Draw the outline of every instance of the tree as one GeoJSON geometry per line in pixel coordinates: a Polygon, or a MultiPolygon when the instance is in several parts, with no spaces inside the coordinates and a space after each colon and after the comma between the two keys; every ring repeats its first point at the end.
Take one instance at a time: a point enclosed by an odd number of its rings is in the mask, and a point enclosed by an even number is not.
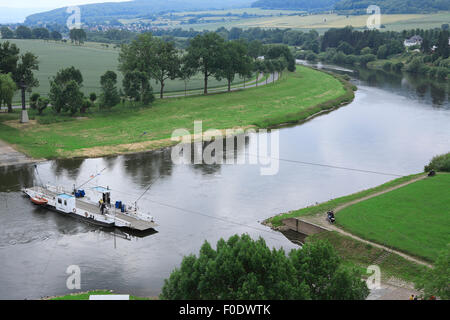
{"type": "Polygon", "coordinates": [[[296,68],[295,63],[296,65],[295,59],[293,55],[288,46],[284,45],[273,45],[271,46],[270,46],[266,53],[265,58],[270,59],[276,59],[281,57],[285,58],[288,64],[288,70],[292,72],[294,72],[296,68]]]}
{"type": "Polygon", "coordinates": [[[248,54],[255,60],[263,54],[263,45],[261,41],[257,40],[254,40],[250,42],[248,46],[248,54]]]}
{"type": "Polygon", "coordinates": [[[365,282],[361,280],[361,273],[354,269],[350,269],[341,265],[341,260],[330,243],[325,241],[319,241],[312,243],[306,243],[301,250],[294,250],[290,252],[289,256],[297,272],[297,277],[299,281],[301,280],[305,281],[309,289],[309,294],[312,300],[364,300],[369,294],[369,290],[365,282]]]}
{"type": "Polygon", "coordinates": [[[270,250],[262,238],[256,241],[252,240],[248,235],[234,235],[227,241],[220,239],[217,243],[217,250],[212,249],[211,245],[206,240],[201,249],[198,257],[191,255],[184,258],[179,269],[175,269],[165,283],[162,289],[161,298],[175,300],[187,299],[192,300],[219,299],[233,300],[254,299],[308,299],[308,289],[303,282],[299,283],[295,277],[295,270],[283,250],[270,250]]]}
{"type": "Polygon", "coordinates": [[[231,90],[231,84],[234,79],[236,74],[246,77],[249,73],[250,68],[251,64],[251,58],[247,54],[247,49],[244,43],[234,40],[224,43],[223,64],[218,73],[219,78],[223,78],[227,79],[228,85],[228,92],[232,91],[231,90]]]}
{"type": "MultiPolygon", "coordinates": [[[[180,70],[180,78],[184,81],[185,87],[185,97],[187,94],[187,84],[191,77],[195,75],[196,74],[196,70],[191,68],[185,63],[184,62],[180,70]]],[[[184,56],[182,60],[184,61],[184,56]]]]}
{"type": "Polygon", "coordinates": [[[60,32],[56,31],[52,31],[50,35],[50,38],[55,41],[60,41],[62,40],[62,36],[60,32]]]}
{"type": "Polygon", "coordinates": [[[258,86],[258,77],[261,75],[259,74],[264,74],[265,70],[265,68],[264,61],[258,60],[254,62],[254,71],[255,71],[257,75],[256,76],[256,86],[258,86]]]}
{"type": "Polygon", "coordinates": [[[42,39],[46,40],[50,39],[50,34],[48,30],[49,29],[43,28],[36,28],[32,30],[32,37],[35,39],[42,39]]]}
{"type": "Polygon", "coordinates": [[[93,93],[90,93],[89,98],[90,101],[94,104],[97,99],[97,94],[95,92],[91,92],[93,93]]]}
{"type": "Polygon", "coordinates": [[[12,44],[8,41],[4,42],[0,45],[0,73],[5,74],[11,73],[14,74],[16,70],[17,66],[17,63],[19,59],[19,55],[20,51],[15,44],[12,44]]]}
{"type": "Polygon", "coordinates": [[[40,97],[37,102],[37,107],[38,113],[40,116],[47,107],[49,103],[50,102],[48,98],[40,97]]]}
{"type": "Polygon", "coordinates": [[[19,26],[16,30],[15,32],[17,40],[18,39],[31,39],[32,37],[32,30],[29,28],[25,26],[19,26]]]}
{"type": "Polygon", "coordinates": [[[8,112],[12,112],[12,100],[14,96],[14,94],[17,89],[16,85],[10,74],[0,74],[0,108],[4,103],[8,108],[8,112]]]}
{"type": "Polygon", "coordinates": [[[423,298],[428,299],[432,296],[438,297],[445,301],[450,299],[450,251],[448,245],[439,255],[434,264],[434,267],[429,269],[423,276],[416,281],[416,289],[423,290],[423,298]]]}
{"type": "Polygon", "coordinates": [[[154,97],[152,89],[150,85],[148,76],[145,72],[135,71],[130,71],[125,74],[123,81],[123,88],[125,96],[129,99],[136,102],[141,102],[144,104],[148,104],[154,101],[154,97]]]}
{"type": "Polygon", "coordinates": [[[443,59],[447,59],[449,57],[450,53],[449,39],[450,33],[448,30],[445,30],[440,32],[436,51],[443,59]]]}
{"type": "Polygon", "coordinates": [[[198,70],[202,72],[204,76],[204,94],[208,94],[208,80],[211,75],[217,76],[221,70],[223,63],[224,43],[224,39],[214,32],[207,32],[201,35],[197,35],[195,38],[191,39],[187,51],[186,62],[190,68],[198,70]]]}
{"type": "Polygon", "coordinates": [[[49,97],[53,108],[57,113],[70,111],[72,115],[76,113],[83,103],[84,96],[81,90],[83,79],[80,71],[73,67],[60,70],[50,81],[50,92],[49,97]]]}
{"type": "Polygon", "coordinates": [[[344,267],[333,248],[329,243],[321,241],[305,245],[305,249],[292,250],[287,257],[284,250],[269,249],[263,239],[254,240],[245,234],[241,236],[234,235],[226,241],[221,238],[217,243],[215,251],[206,240],[201,248],[199,256],[191,255],[184,257],[180,267],[175,269],[165,281],[160,298],[177,300],[186,299],[192,300],[215,299],[239,300],[250,299],[294,299],[298,300],[307,299],[364,299],[370,294],[366,284],[361,278],[361,274],[352,269],[344,267]]]}
{"type": "Polygon", "coordinates": [[[14,80],[21,91],[22,101],[22,110],[26,111],[26,101],[25,92],[27,91],[31,92],[32,88],[39,86],[39,82],[34,76],[33,71],[39,70],[39,64],[37,56],[29,52],[28,52],[21,56],[15,71],[13,75],[14,80]]]}
{"type": "Polygon", "coordinates": [[[102,92],[100,96],[100,107],[110,108],[116,105],[120,102],[120,97],[117,88],[117,74],[112,71],[108,71],[102,76],[100,81],[101,87],[102,92]]]}
{"type": "MultiPolygon", "coordinates": [[[[265,73],[271,74],[273,75],[275,68],[275,67],[272,60],[267,60],[269,59],[265,60],[264,59],[264,63],[265,73]]],[[[269,76],[268,78],[267,76],[266,80],[266,84],[267,86],[269,76]]]]}
{"type": "Polygon", "coordinates": [[[78,43],[80,46],[87,38],[86,32],[82,29],[75,29],[75,28],[70,30],[69,36],[72,42],[73,42],[76,44],[78,43]]]}
{"type": "Polygon", "coordinates": [[[165,42],[159,39],[155,39],[153,46],[153,55],[151,63],[153,68],[149,69],[153,79],[155,79],[160,85],[160,98],[162,99],[165,85],[165,81],[169,79],[173,80],[179,75],[180,71],[180,66],[181,62],[177,51],[173,42],[165,42]]]}
{"type": "Polygon", "coordinates": [[[32,95],[31,93],[30,100],[30,108],[34,110],[38,109],[37,108],[37,103],[40,97],[40,94],[38,93],[33,93],[32,95]]]}
{"type": "Polygon", "coordinates": [[[377,58],[380,59],[386,59],[388,55],[389,51],[388,52],[388,47],[387,45],[383,45],[379,47],[377,51],[377,58]]]}
{"type": "Polygon", "coordinates": [[[4,26],[0,28],[0,32],[2,39],[13,39],[14,37],[14,32],[9,28],[5,26],[4,26]]]}

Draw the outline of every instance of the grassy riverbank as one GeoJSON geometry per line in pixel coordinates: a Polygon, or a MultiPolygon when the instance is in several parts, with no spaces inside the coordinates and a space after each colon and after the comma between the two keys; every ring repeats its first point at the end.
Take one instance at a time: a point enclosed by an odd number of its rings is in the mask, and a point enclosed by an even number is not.
{"type": "MultiPolygon", "coordinates": [[[[298,67],[295,73],[284,73],[282,79],[266,86],[229,93],[158,100],[150,107],[138,108],[119,106],[104,112],[95,112],[75,119],[67,116],[49,114],[42,117],[36,116],[37,121],[33,121],[24,126],[19,124],[17,120],[11,120],[12,115],[0,114],[0,138],[26,154],[35,158],[54,158],[91,157],[141,151],[159,148],[173,144],[170,140],[173,130],[183,128],[193,131],[193,122],[199,120],[203,120],[203,130],[214,129],[224,129],[236,127],[252,127],[263,128],[284,123],[300,121],[322,110],[327,110],[351,101],[354,97],[352,85],[331,75],[305,67],[298,67]]],[[[18,113],[14,116],[18,119],[18,113]]]]}
{"type": "Polygon", "coordinates": [[[382,244],[433,262],[437,257],[440,251],[450,243],[450,236],[448,229],[450,222],[450,174],[443,173],[431,178],[427,178],[378,196],[350,206],[339,212],[337,216],[337,224],[351,233],[371,241],[382,244]]]}
{"type": "Polygon", "coordinates": [[[390,188],[412,180],[424,174],[417,174],[415,175],[407,176],[396,179],[388,182],[382,185],[369,189],[361,191],[357,193],[324,202],[317,205],[304,208],[285,213],[280,214],[266,220],[266,224],[267,223],[275,227],[282,226],[282,222],[284,219],[296,217],[309,216],[315,215],[320,213],[324,213],[346,203],[372,195],[390,188]]]}
{"type": "Polygon", "coordinates": [[[290,217],[312,216],[319,214],[324,214],[329,210],[334,210],[339,207],[343,208],[336,214],[336,224],[344,230],[362,238],[395,249],[431,262],[435,260],[441,250],[447,246],[450,241],[448,226],[450,222],[450,205],[449,200],[450,174],[440,173],[436,177],[423,179],[379,195],[376,194],[417,178],[419,174],[400,178],[374,188],[351,195],[332,200],[318,205],[279,215],[265,221],[275,226],[280,226],[283,220],[290,217]],[[353,202],[371,195],[375,196],[357,203],[353,202]],[[349,203],[349,207],[342,207],[349,203]]]}

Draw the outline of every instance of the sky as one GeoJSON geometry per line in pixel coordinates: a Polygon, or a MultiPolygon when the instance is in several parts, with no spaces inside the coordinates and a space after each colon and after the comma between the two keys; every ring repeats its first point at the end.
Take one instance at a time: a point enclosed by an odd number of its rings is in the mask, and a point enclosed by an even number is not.
{"type": "Polygon", "coordinates": [[[5,23],[22,23],[28,15],[36,13],[69,6],[106,2],[122,2],[128,0],[20,0],[16,1],[6,0],[0,0],[0,24],[5,23]]]}
{"type": "Polygon", "coordinates": [[[11,8],[22,8],[26,9],[37,8],[42,9],[40,8],[52,9],[70,6],[77,5],[96,3],[107,2],[121,2],[124,0],[38,0],[40,1],[32,0],[21,0],[17,1],[5,0],[0,0],[0,7],[11,8]]]}

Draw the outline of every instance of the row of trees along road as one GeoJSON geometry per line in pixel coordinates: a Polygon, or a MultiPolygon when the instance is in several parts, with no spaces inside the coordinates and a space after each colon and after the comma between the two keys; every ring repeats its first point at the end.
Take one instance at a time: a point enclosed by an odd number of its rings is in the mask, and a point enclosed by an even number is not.
{"type": "Polygon", "coordinates": [[[25,111],[25,92],[27,91],[31,92],[32,88],[38,86],[39,82],[34,76],[33,72],[39,69],[38,57],[30,52],[20,55],[20,51],[15,44],[11,44],[7,41],[1,44],[0,49],[0,74],[2,75],[0,78],[0,105],[4,104],[8,106],[8,111],[12,113],[12,101],[14,93],[17,89],[20,89],[22,94],[22,107],[25,111]]]}
{"type": "Polygon", "coordinates": [[[231,84],[237,75],[245,78],[250,77],[253,71],[260,72],[282,71],[286,68],[291,71],[295,71],[295,60],[287,46],[280,45],[268,47],[266,57],[270,61],[263,64],[256,59],[263,51],[263,45],[250,45],[240,40],[226,41],[218,34],[214,32],[208,32],[192,38],[184,54],[176,49],[174,42],[166,42],[159,38],[153,37],[151,33],[140,34],[131,44],[122,46],[119,58],[119,68],[124,75],[124,90],[127,91],[125,84],[135,78],[141,80],[141,90],[149,79],[155,79],[160,85],[160,97],[163,98],[165,83],[168,79],[172,80],[179,78],[186,81],[191,77],[199,72],[203,73],[204,83],[204,94],[208,94],[208,82],[211,76],[219,80],[226,79],[228,83],[228,90],[231,91],[231,84]]]}

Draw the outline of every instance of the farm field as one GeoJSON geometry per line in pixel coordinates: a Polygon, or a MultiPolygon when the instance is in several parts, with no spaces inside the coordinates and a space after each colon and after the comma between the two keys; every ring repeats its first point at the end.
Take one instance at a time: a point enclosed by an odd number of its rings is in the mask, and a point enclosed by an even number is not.
{"type": "Polygon", "coordinates": [[[347,231],[364,238],[387,246],[396,248],[419,257],[432,261],[438,256],[439,252],[450,243],[450,234],[448,230],[450,223],[450,174],[441,173],[435,177],[415,182],[406,186],[350,206],[337,213],[337,223],[347,231]]]}
{"type": "MultiPolygon", "coordinates": [[[[24,128],[17,123],[18,113],[0,115],[0,139],[14,145],[20,150],[35,158],[55,158],[88,157],[154,149],[173,144],[170,140],[173,130],[181,128],[192,130],[194,121],[203,120],[203,130],[253,126],[258,127],[267,127],[271,125],[301,120],[316,112],[350,101],[353,97],[353,90],[331,75],[304,67],[298,67],[295,73],[285,73],[282,79],[269,85],[230,93],[157,100],[148,108],[136,108],[118,105],[110,111],[100,112],[93,112],[77,119],[66,115],[54,116],[51,110],[46,110],[42,119],[59,117],[57,122],[44,124],[40,121],[33,121],[24,128]]],[[[41,117],[37,116],[30,111],[30,117],[40,120],[41,117]]]]}
{"type": "MultiPolygon", "coordinates": [[[[224,16],[224,21],[205,23],[187,24],[177,26],[185,29],[204,30],[216,30],[221,27],[230,28],[234,27],[245,28],[255,27],[266,28],[282,28],[303,29],[307,30],[314,29],[322,33],[331,28],[340,28],[351,25],[356,28],[365,28],[369,15],[349,16],[333,14],[322,14],[302,16],[300,12],[299,15],[285,16],[276,15],[272,16],[241,19],[237,19],[233,17],[228,18],[224,16]]],[[[385,26],[382,30],[386,31],[390,30],[397,31],[420,28],[426,29],[433,28],[440,28],[442,24],[447,23],[450,19],[450,12],[442,12],[434,14],[386,14],[381,16],[381,24],[385,26]]]]}
{"type": "MultiPolygon", "coordinates": [[[[108,70],[117,71],[119,87],[121,86],[122,79],[122,75],[118,70],[118,63],[119,49],[116,49],[111,45],[107,48],[98,43],[86,43],[81,46],[51,41],[37,40],[7,40],[16,44],[20,49],[22,54],[28,51],[32,52],[39,57],[39,65],[40,69],[35,74],[40,84],[38,88],[32,90],[39,93],[43,96],[47,95],[50,89],[49,78],[55,75],[57,71],[63,68],[73,66],[80,69],[84,79],[82,91],[87,95],[92,92],[100,93],[100,78],[102,74],[108,70]]],[[[185,82],[177,79],[172,81],[167,81],[166,86],[166,92],[181,91],[185,89],[185,82]]],[[[187,86],[188,90],[198,89],[203,87],[203,76],[200,74],[195,76],[189,81],[187,86]]],[[[218,81],[211,77],[210,87],[225,86],[226,80],[218,81]]],[[[153,81],[152,86],[155,93],[159,92],[160,85],[153,81]]],[[[18,91],[13,101],[16,103],[20,102],[20,95],[18,91]]],[[[236,78],[234,83],[238,83],[243,80],[236,78]]],[[[4,41],[0,39],[0,43],[4,41]]]]}

